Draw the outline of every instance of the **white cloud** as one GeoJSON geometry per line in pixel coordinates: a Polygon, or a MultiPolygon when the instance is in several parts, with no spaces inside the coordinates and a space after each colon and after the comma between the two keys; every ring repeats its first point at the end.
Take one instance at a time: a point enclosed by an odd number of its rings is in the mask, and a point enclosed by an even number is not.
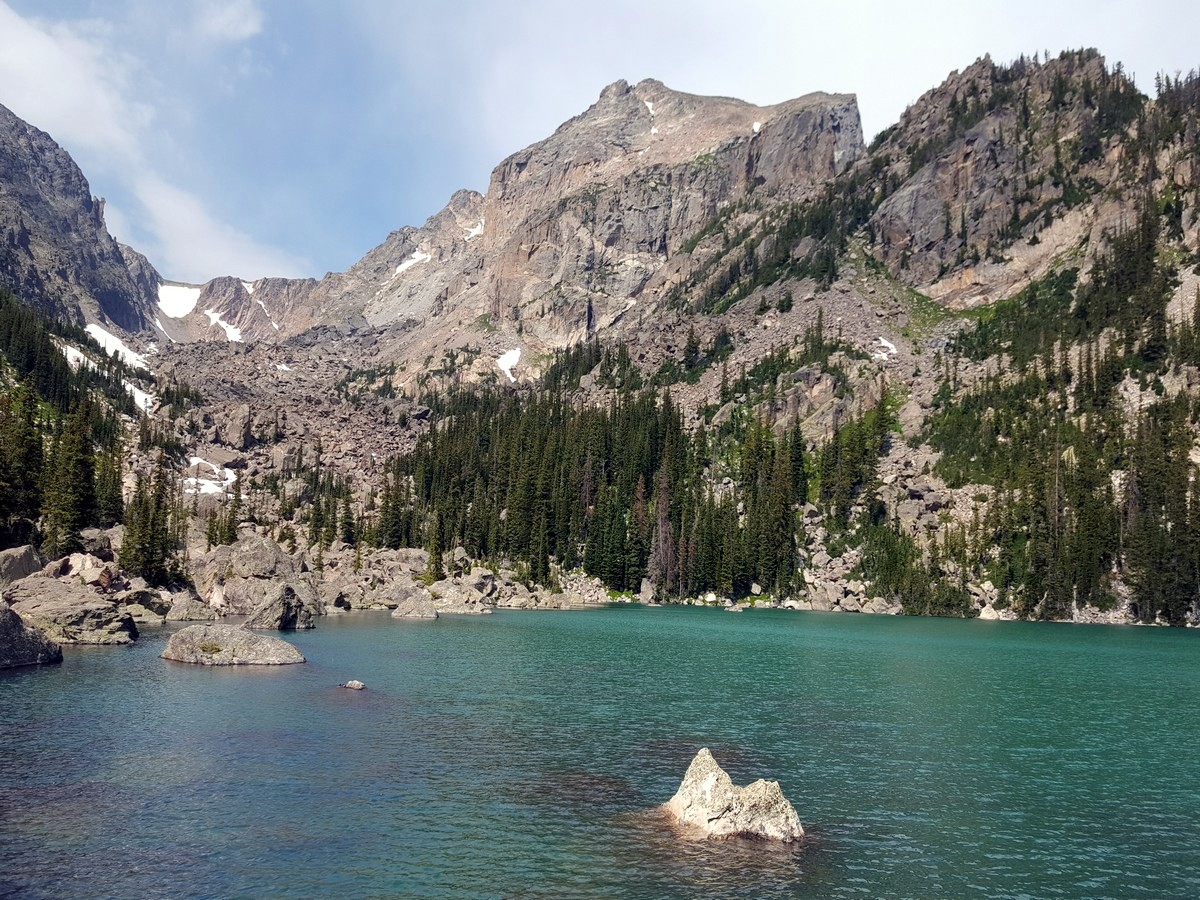
{"type": "Polygon", "coordinates": [[[229,274],[253,280],[266,276],[298,276],[306,273],[310,264],[285,252],[258,242],[235,228],[212,217],[198,197],[153,175],[143,175],[134,184],[134,193],[147,218],[146,224],[158,244],[158,252],[153,260],[164,276],[171,279],[199,283],[219,274],[229,274]]]}
{"type": "MultiPolygon", "coordinates": [[[[221,274],[235,274],[250,277],[303,274],[308,263],[257,240],[216,218],[197,195],[163,177],[141,149],[156,122],[154,105],[139,95],[149,77],[135,60],[118,50],[119,38],[109,26],[95,22],[52,23],[22,16],[0,0],[0,100],[19,116],[46,132],[69,151],[86,173],[103,172],[132,196],[127,203],[106,205],[106,217],[115,236],[145,253],[166,278],[200,282],[221,274]]],[[[200,26],[209,37],[226,41],[244,40],[262,29],[262,15],[250,0],[235,0],[204,10],[200,26]]]]}
{"type": "Polygon", "coordinates": [[[22,18],[4,2],[0,2],[0,97],[12,111],[49,134],[59,142],[86,149],[101,158],[124,164],[139,161],[137,132],[150,126],[153,116],[152,108],[130,96],[130,86],[136,69],[132,61],[113,50],[107,29],[94,23],[71,26],[22,18]]]}
{"type": "Polygon", "coordinates": [[[262,32],[264,19],[261,11],[253,0],[228,0],[228,2],[215,3],[200,11],[198,15],[197,26],[199,33],[203,36],[217,41],[235,43],[247,40],[262,32]]]}

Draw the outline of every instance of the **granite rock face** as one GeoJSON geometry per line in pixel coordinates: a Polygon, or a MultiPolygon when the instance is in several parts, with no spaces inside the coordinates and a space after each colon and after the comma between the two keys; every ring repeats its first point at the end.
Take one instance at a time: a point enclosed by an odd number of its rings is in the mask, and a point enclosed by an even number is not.
{"type": "Polygon", "coordinates": [[[274,630],[299,630],[315,628],[315,618],[319,614],[312,603],[301,599],[290,584],[280,584],[274,596],[266,600],[253,610],[248,619],[243,623],[243,627],[251,629],[274,630]]]}
{"type": "Polygon", "coordinates": [[[43,565],[41,558],[33,546],[26,545],[19,547],[0,551],[0,588],[40,571],[43,565]]]}
{"type": "Polygon", "coordinates": [[[187,627],[171,636],[161,658],[193,664],[213,666],[248,665],[278,665],[302,663],[306,660],[294,646],[278,638],[256,634],[241,627],[226,625],[195,625],[187,627]]]}
{"type": "Polygon", "coordinates": [[[132,333],[148,326],[157,295],[147,291],[152,280],[156,291],[158,277],[137,279],[130,271],[120,247],[107,231],[104,219],[104,201],[92,196],[88,182],[70,156],[49,137],[0,104],[0,249],[0,283],[46,314],[80,324],[86,321],[114,324],[132,333]]]}
{"type": "Polygon", "coordinates": [[[4,597],[24,620],[39,628],[55,641],[66,644],[128,644],[138,639],[138,629],[130,613],[124,608],[100,596],[92,589],[73,580],[59,580],[41,575],[34,575],[11,584],[4,592],[4,597]]]}
{"type": "Polygon", "coordinates": [[[278,599],[281,583],[286,583],[307,609],[318,610],[320,606],[316,590],[307,574],[300,572],[298,564],[274,541],[259,535],[242,536],[235,544],[213,548],[210,552],[193,560],[192,573],[198,593],[218,614],[251,615],[260,607],[278,599]]]}
{"type": "Polygon", "coordinates": [[[707,837],[746,837],[768,839],[783,842],[793,842],[803,837],[804,831],[795,810],[783,795],[778,782],[759,780],[745,787],[734,786],[729,776],[717,763],[708,748],[702,748],[691,763],[675,796],[664,807],[680,824],[696,828],[707,837]]]}
{"type": "Polygon", "coordinates": [[[62,649],[38,629],[29,625],[4,601],[0,599],[0,669],[62,662],[62,649]]]}

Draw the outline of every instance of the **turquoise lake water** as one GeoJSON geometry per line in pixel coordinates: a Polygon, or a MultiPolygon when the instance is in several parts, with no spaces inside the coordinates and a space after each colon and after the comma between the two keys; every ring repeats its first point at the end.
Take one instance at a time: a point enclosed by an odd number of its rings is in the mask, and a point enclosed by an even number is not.
{"type": "Polygon", "coordinates": [[[322,619],[315,631],[288,636],[309,658],[306,666],[209,670],[160,660],[167,632],[148,629],[131,648],[68,648],[63,666],[0,672],[0,897],[185,897],[1200,897],[1200,778],[1200,633],[1171,630],[755,611],[734,615],[706,609],[626,607],[573,613],[502,612],[489,617],[407,622],[372,613],[322,619]],[[690,758],[706,745],[739,784],[761,777],[778,779],[810,834],[801,845],[783,850],[745,842],[680,842],[650,811],[673,794],[690,758]],[[335,687],[351,677],[368,683],[364,693],[335,687]]]}

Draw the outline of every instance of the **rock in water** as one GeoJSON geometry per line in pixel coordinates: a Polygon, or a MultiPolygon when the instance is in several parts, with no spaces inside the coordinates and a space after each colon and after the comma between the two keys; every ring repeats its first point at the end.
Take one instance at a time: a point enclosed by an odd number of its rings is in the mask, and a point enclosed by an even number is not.
{"type": "Polygon", "coordinates": [[[350,680],[340,686],[348,689],[361,691],[365,689],[365,684],[358,680],[350,680]]]}
{"type": "Polygon", "coordinates": [[[682,824],[698,828],[709,837],[751,837],[791,842],[803,837],[804,831],[795,809],[783,795],[778,782],[759,780],[745,787],[734,786],[729,776],[717,763],[708,748],[702,748],[691,763],[675,796],[664,807],[682,824]]]}
{"type": "Polygon", "coordinates": [[[27,624],[21,618],[6,602],[0,600],[0,669],[31,665],[62,662],[63,656],[59,646],[38,629],[27,624]]]}
{"type": "Polygon", "coordinates": [[[243,624],[246,629],[287,630],[310,629],[315,627],[315,613],[311,606],[298,597],[292,586],[285,584],[280,586],[273,596],[267,599],[253,610],[249,617],[243,624]]]}
{"type": "Polygon", "coordinates": [[[192,625],[171,636],[161,658],[202,665],[279,665],[306,662],[296,647],[281,639],[256,634],[241,627],[228,625],[192,625]]]}

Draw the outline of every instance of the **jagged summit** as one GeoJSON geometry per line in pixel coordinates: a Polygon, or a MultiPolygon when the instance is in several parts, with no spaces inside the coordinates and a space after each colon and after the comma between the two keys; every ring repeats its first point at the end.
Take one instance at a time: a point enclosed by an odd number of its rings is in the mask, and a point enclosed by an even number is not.
{"type": "Polygon", "coordinates": [[[132,333],[148,326],[146,314],[153,306],[153,292],[147,289],[156,276],[143,256],[137,258],[143,277],[136,277],[127,269],[122,250],[105,228],[103,199],[93,197],[86,178],[68,154],[51,137],[0,105],[0,283],[48,314],[78,322],[112,323],[132,333]]]}

